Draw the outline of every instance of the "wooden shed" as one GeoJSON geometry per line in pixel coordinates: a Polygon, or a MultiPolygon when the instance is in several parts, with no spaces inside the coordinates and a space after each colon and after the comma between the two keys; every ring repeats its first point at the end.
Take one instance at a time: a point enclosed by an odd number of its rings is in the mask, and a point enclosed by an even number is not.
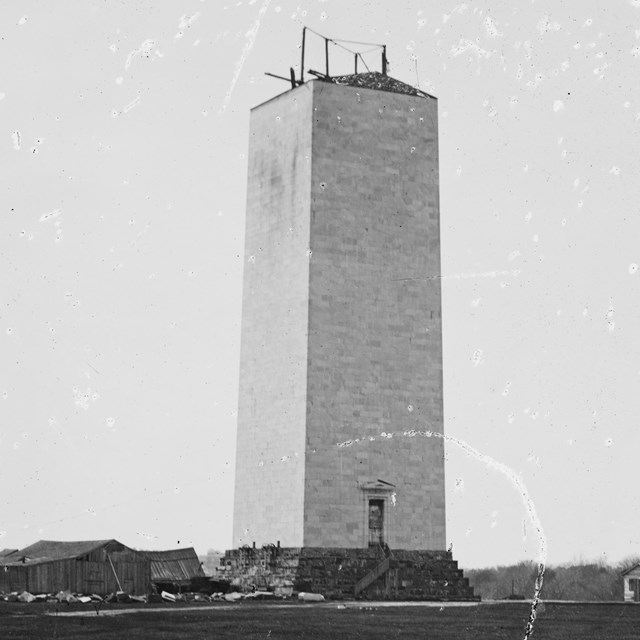
{"type": "Polygon", "coordinates": [[[640,602],[640,563],[637,564],[622,572],[624,583],[624,598],[625,602],[640,602]]]}
{"type": "Polygon", "coordinates": [[[22,549],[0,558],[0,592],[25,591],[33,593],[53,593],[63,590],[79,593],[103,595],[121,590],[131,594],[144,594],[151,590],[151,562],[145,554],[127,547],[113,538],[108,540],[67,542],[42,540],[22,549]]]}
{"type": "Polygon", "coordinates": [[[188,548],[160,551],[147,551],[143,552],[151,562],[151,580],[156,590],[177,591],[183,591],[190,588],[193,583],[194,579],[205,579],[205,574],[200,561],[193,546],[188,548]]]}

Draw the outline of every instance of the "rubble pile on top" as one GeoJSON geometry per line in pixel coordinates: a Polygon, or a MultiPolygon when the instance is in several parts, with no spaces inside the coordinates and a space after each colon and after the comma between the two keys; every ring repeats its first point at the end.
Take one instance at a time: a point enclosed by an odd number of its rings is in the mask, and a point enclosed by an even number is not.
{"type": "Polygon", "coordinates": [[[352,86],[372,89],[417,96],[427,96],[428,94],[412,86],[376,71],[370,72],[338,76],[334,76],[328,79],[336,84],[352,86]]]}

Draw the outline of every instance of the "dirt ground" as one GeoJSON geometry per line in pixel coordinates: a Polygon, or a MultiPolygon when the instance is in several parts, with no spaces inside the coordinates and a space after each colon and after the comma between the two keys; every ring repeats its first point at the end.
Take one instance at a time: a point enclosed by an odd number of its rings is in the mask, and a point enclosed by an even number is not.
{"type": "MultiPolygon", "coordinates": [[[[530,607],[526,602],[486,603],[468,606],[399,604],[354,602],[317,604],[241,602],[234,604],[132,606],[124,605],[105,605],[97,616],[91,605],[24,604],[0,602],[0,637],[15,639],[74,639],[89,638],[101,640],[186,638],[190,640],[243,638],[252,639],[308,639],[319,640],[413,638],[441,640],[522,639],[530,607]]],[[[540,610],[533,633],[534,639],[626,640],[637,639],[640,626],[640,607],[633,604],[605,604],[585,603],[557,604],[545,603],[540,610]]]]}

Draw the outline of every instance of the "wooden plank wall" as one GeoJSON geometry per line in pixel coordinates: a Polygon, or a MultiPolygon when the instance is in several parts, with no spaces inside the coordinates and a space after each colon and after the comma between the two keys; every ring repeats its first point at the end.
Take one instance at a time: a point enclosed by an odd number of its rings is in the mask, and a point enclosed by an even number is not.
{"type": "MultiPolygon", "coordinates": [[[[87,594],[95,593],[103,595],[117,591],[118,587],[111,565],[104,550],[100,549],[83,559],[67,559],[48,562],[35,565],[12,566],[0,567],[0,591],[7,592],[27,590],[32,593],[53,593],[63,590],[87,594]]],[[[139,554],[129,550],[108,553],[123,590],[130,594],[143,594],[151,591],[151,582],[150,561],[139,554]]]]}

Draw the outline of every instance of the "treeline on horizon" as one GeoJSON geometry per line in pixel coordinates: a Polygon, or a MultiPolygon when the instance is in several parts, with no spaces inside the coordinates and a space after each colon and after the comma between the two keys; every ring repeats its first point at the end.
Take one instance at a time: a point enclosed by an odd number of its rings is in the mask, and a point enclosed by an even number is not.
{"type": "MultiPolygon", "coordinates": [[[[624,589],[622,572],[640,562],[640,557],[631,557],[616,564],[609,564],[603,561],[571,563],[554,566],[546,566],[545,571],[541,599],[546,600],[617,601],[624,600],[624,589]]],[[[523,597],[527,599],[533,597],[535,582],[538,572],[538,563],[533,561],[524,561],[514,565],[479,569],[465,569],[464,574],[469,580],[470,585],[474,588],[474,593],[484,599],[503,599],[523,597]]]]}

